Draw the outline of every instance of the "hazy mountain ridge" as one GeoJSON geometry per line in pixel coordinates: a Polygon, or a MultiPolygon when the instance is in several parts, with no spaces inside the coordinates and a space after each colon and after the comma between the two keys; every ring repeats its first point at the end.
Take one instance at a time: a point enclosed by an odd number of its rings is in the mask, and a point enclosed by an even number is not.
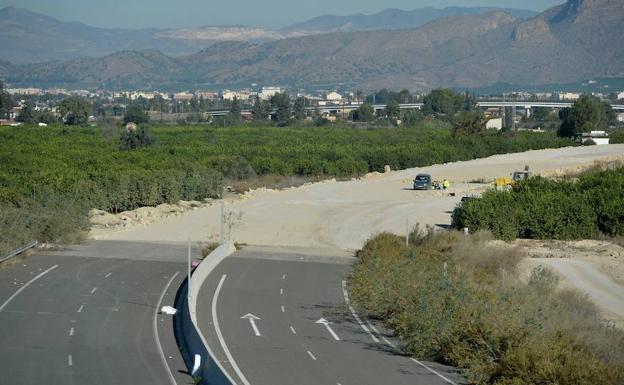
{"type": "MultiPolygon", "coordinates": [[[[334,28],[319,28],[307,29],[303,28],[276,30],[250,26],[208,26],[193,28],[167,29],[110,29],[93,27],[77,22],[62,22],[54,18],[22,9],[11,7],[0,9],[0,58],[19,64],[102,56],[123,50],[136,50],[155,49],[172,56],[188,55],[222,41],[234,41],[265,42],[334,31],[334,28]]],[[[427,21],[459,13],[484,13],[488,8],[449,8],[441,10],[427,8],[413,11],[389,10],[380,12],[379,19],[375,25],[356,22],[350,30],[414,28],[423,24],[423,20],[427,21]],[[397,24],[397,17],[402,21],[397,24]]],[[[530,11],[508,10],[509,13],[530,14],[530,11]]],[[[378,17],[374,15],[368,16],[360,15],[353,18],[365,17],[369,19],[378,17]]]]}
{"type": "Polygon", "coordinates": [[[624,54],[615,47],[624,46],[624,35],[619,33],[624,16],[621,0],[572,0],[528,20],[521,20],[502,12],[440,19],[413,29],[322,34],[281,40],[266,43],[222,42],[191,55],[175,58],[153,51],[121,52],[98,59],[84,59],[29,66],[7,80],[25,83],[59,82],[121,87],[150,88],[172,83],[193,85],[206,84],[214,86],[238,84],[244,86],[254,83],[302,86],[345,83],[367,89],[386,87],[420,89],[442,86],[465,87],[481,87],[503,82],[530,85],[564,83],[594,77],[624,77],[624,54]]]}
{"type": "Polygon", "coordinates": [[[539,13],[532,11],[507,8],[487,7],[448,7],[441,9],[427,7],[414,10],[388,9],[369,15],[362,14],[343,16],[323,15],[302,23],[292,25],[281,30],[283,32],[341,32],[396,29],[411,29],[419,27],[427,23],[438,19],[450,17],[477,15],[493,12],[503,12],[518,18],[527,19],[535,16],[539,13]]]}

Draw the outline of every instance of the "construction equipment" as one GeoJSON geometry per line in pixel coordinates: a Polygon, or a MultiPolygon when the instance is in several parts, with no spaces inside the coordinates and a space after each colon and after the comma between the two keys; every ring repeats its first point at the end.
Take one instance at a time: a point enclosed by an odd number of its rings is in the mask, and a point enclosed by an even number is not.
{"type": "Polygon", "coordinates": [[[507,177],[496,178],[495,185],[497,190],[505,189],[509,189],[515,182],[531,178],[534,175],[530,171],[528,164],[526,165],[523,171],[514,171],[511,175],[510,173],[511,178],[507,177]]]}

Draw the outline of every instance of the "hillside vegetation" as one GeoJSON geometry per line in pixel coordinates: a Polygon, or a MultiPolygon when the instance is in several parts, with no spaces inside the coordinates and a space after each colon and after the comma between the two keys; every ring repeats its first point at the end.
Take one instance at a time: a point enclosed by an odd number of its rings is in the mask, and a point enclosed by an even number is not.
{"type": "Polygon", "coordinates": [[[558,180],[551,180],[540,177],[533,178],[514,184],[510,191],[501,191],[491,190],[483,194],[481,198],[468,201],[453,212],[453,227],[460,229],[467,226],[471,231],[489,230],[498,238],[508,240],[518,238],[541,239],[578,239],[595,238],[601,235],[614,236],[624,236],[624,166],[612,170],[592,171],[582,175],[578,179],[569,177],[558,180]]]}
{"type": "Polygon", "coordinates": [[[516,269],[522,257],[517,249],[491,244],[491,236],[483,232],[468,236],[455,232],[415,232],[410,235],[412,247],[405,247],[405,238],[389,234],[381,234],[368,241],[359,253],[349,285],[355,302],[371,316],[384,320],[398,335],[406,352],[420,358],[433,360],[462,368],[470,384],[520,385],[525,384],[554,384],[615,385],[624,383],[624,332],[602,324],[596,307],[584,296],[573,290],[557,290],[557,276],[541,267],[533,270],[527,283],[517,279],[516,269]]]}
{"type": "Polygon", "coordinates": [[[485,157],[494,154],[569,145],[570,141],[547,134],[520,133],[516,135],[491,133],[453,138],[447,129],[407,129],[401,128],[364,130],[332,128],[264,128],[248,127],[212,128],[184,126],[176,127],[156,127],[151,130],[156,145],[124,151],[120,147],[120,131],[115,128],[95,128],[67,127],[0,127],[0,202],[2,234],[1,251],[33,238],[43,241],[65,241],[72,231],[84,229],[86,213],[92,208],[116,212],[184,200],[195,200],[221,196],[224,180],[243,180],[261,175],[332,177],[349,177],[361,175],[369,171],[383,171],[385,164],[397,169],[485,157]]]}

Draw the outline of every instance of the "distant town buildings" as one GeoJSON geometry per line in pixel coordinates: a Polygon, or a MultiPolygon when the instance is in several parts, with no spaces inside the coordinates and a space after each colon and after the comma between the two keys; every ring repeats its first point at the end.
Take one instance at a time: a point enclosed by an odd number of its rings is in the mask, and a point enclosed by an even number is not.
{"type": "Polygon", "coordinates": [[[581,94],[577,93],[567,92],[563,93],[559,93],[559,100],[567,100],[565,101],[577,100],[580,98],[581,94]]]}
{"type": "Polygon", "coordinates": [[[263,87],[259,93],[258,92],[258,97],[262,100],[268,100],[273,96],[278,93],[282,93],[282,89],[279,87],[271,86],[267,86],[269,87],[263,87]]]}

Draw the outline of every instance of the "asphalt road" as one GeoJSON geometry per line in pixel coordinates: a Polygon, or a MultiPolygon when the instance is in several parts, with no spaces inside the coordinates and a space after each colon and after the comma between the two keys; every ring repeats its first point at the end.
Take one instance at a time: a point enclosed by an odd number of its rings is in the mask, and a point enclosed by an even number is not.
{"type": "Polygon", "coordinates": [[[189,383],[175,340],[170,316],[157,314],[158,305],[173,305],[176,291],[184,278],[185,264],[185,250],[183,245],[111,242],[100,241],[74,247],[62,252],[49,252],[29,257],[0,270],[0,384],[102,384],[171,385],[172,380],[178,384],[189,383]]]}
{"type": "Polygon", "coordinates": [[[347,304],[342,284],[350,272],[351,258],[256,251],[239,251],[228,258],[215,269],[204,283],[199,294],[197,316],[202,331],[217,358],[239,384],[268,385],[294,384],[305,385],[329,384],[334,385],[395,384],[428,385],[462,383],[456,370],[436,364],[417,362],[397,352],[390,337],[372,329],[367,320],[359,316],[357,320],[347,304]],[[327,325],[317,322],[322,318],[328,321],[327,325]]]}

